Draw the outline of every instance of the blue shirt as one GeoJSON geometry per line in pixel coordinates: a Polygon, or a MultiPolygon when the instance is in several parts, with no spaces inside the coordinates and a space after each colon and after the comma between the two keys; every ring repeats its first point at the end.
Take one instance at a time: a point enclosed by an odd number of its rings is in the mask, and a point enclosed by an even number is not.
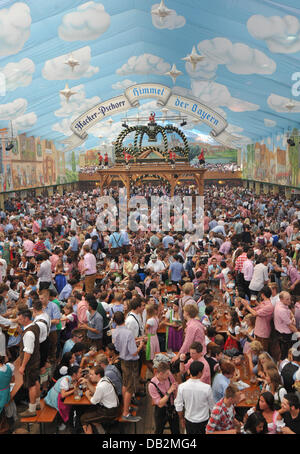
{"type": "Polygon", "coordinates": [[[90,339],[102,339],[103,335],[103,318],[101,314],[100,313],[96,311],[92,316],[89,312],[87,312],[87,316],[88,326],[97,330],[100,333],[95,333],[90,331],[89,329],[87,332],[87,337],[90,339]]]}
{"type": "MultiPolygon", "coordinates": [[[[44,311],[49,315],[51,320],[58,319],[60,320],[61,318],[61,314],[59,309],[56,303],[50,301],[44,311]]],[[[51,325],[50,332],[56,331],[56,325],[51,325]]]]}
{"type": "Polygon", "coordinates": [[[222,225],[218,225],[216,226],[212,229],[210,230],[215,233],[221,233],[224,237],[226,234],[224,228],[224,226],[222,225]]]}
{"type": "Polygon", "coordinates": [[[5,227],[4,229],[5,233],[8,233],[9,231],[13,231],[14,229],[13,225],[10,223],[8,223],[5,227]]]}
{"type": "Polygon", "coordinates": [[[134,337],[131,331],[125,326],[118,326],[113,332],[112,338],[116,349],[119,353],[119,358],[126,361],[138,360],[140,355],[134,355],[137,350],[136,342],[134,337]]]}
{"type": "Polygon", "coordinates": [[[128,232],[126,231],[121,231],[121,233],[123,241],[123,245],[128,245],[130,244],[129,235],[128,237],[128,232]]]}
{"type": "Polygon", "coordinates": [[[70,250],[74,252],[77,252],[78,250],[78,241],[76,237],[77,236],[73,236],[70,241],[70,250]]]}
{"type": "Polygon", "coordinates": [[[162,239],[162,242],[165,249],[168,249],[170,244],[174,244],[174,238],[172,236],[168,235],[166,236],[162,239]]]}
{"type": "Polygon", "coordinates": [[[52,249],[52,248],[49,238],[46,238],[45,242],[44,240],[44,244],[49,251],[53,250],[52,249]]]}
{"type": "Polygon", "coordinates": [[[218,222],[215,220],[213,220],[209,222],[209,226],[210,230],[211,230],[218,225],[218,222]]]}
{"type": "Polygon", "coordinates": [[[182,277],[182,272],[184,269],[182,263],[175,261],[170,266],[171,276],[171,280],[177,282],[181,281],[182,277]]]}
{"type": "Polygon", "coordinates": [[[230,382],[230,379],[226,377],[222,374],[218,373],[214,378],[212,385],[213,396],[215,401],[216,402],[217,402],[223,398],[224,398],[225,394],[225,392],[230,382]]]}
{"type": "Polygon", "coordinates": [[[112,248],[115,248],[123,246],[124,243],[123,242],[124,240],[120,232],[115,232],[111,234],[109,238],[109,242],[112,248]]]}
{"type": "Polygon", "coordinates": [[[112,365],[107,365],[105,369],[105,376],[106,376],[112,381],[116,388],[117,393],[120,397],[122,394],[122,378],[121,374],[119,370],[116,366],[112,365]]]}
{"type": "Polygon", "coordinates": [[[62,352],[62,356],[66,353],[71,351],[73,347],[75,344],[75,343],[72,339],[68,339],[64,344],[64,346],[62,352]]]}
{"type": "Polygon", "coordinates": [[[67,300],[71,294],[72,292],[72,287],[68,282],[63,288],[60,294],[59,295],[59,300],[67,300]]]}

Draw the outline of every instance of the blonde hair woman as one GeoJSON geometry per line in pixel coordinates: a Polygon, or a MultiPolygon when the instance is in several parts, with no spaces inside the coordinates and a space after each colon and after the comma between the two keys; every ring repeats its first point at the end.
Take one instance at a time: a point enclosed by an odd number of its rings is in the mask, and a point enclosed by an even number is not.
{"type": "Polygon", "coordinates": [[[250,374],[254,374],[256,375],[258,371],[258,359],[259,355],[263,352],[263,347],[261,343],[260,342],[255,340],[256,341],[254,341],[250,343],[250,347],[248,353],[246,353],[246,357],[248,358],[249,364],[250,374]]]}

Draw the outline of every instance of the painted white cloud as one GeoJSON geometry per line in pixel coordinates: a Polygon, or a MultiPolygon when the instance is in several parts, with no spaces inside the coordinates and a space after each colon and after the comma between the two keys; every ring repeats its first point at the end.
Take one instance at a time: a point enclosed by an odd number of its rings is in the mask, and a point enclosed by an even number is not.
{"type": "Polygon", "coordinates": [[[71,129],[70,128],[71,124],[76,118],[76,116],[69,118],[65,118],[60,122],[56,123],[52,126],[52,130],[66,136],[71,136],[73,133],[71,129]]]}
{"type": "Polygon", "coordinates": [[[275,127],[277,123],[276,122],[276,121],[269,119],[264,119],[264,125],[267,127],[275,127]]]}
{"type": "Polygon", "coordinates": [[[124,64],[121,68],[117,69],[116,73],[119,75],[140,74],[152,74],[163,75],[171,69],[171,65],[163,60],[162,58],[152,54],[145,53],[139,56],[133,56],[129,58],[128,62],[124,64]]]}
{"type": "Polygon", "coordinates": [[[72,53],[73,58],[77,60],[80,64],[73,69],[68,65],[66,63],[70,54],[65,54],[50,60],[46,61],[44,66],[42,72],[43,77],[48,80],[62,80],[79,79],[83,77],[91,77],[99,71],[98,67],[91,66],[91,48],[88,46],[86,46],[73,52],[72,53]]]}
{"type": "Polygon", "coordinates": [[[29,6],[22,2],[17,2],[9,8],[4,8],[0,10],[0,57],[16,54],[23,49],[25,42],[30,38],[31,16],[29,6]]]}
{"type": "Polygon", "coordinates": [[[176,11],[172,9],[169,9],[170,13],[169,15],[161,19],[160,17],[152,13],[154,12],[152,11],[158,8],[160,4],[158,3],[152,6],[151,12],[152,18],[152,22],[154,26],[155,27],[159,29],[167,29],[171,30],[183,27],[185,25],[186,21],[185,17],[183,16],[178,15],[176,11]]]}
{"type": "MultiPolygon", "coordinates": [[[[179,86],[174,86],[172,89],[172,93],[175,94],[188,97],[188,98],[193,99],[197,102],[201,102],[205,103],[197,96],[195,96],[191,89],[187,89],[179,86]]],[[[227,113],[221,107],[217,106],[207,105],[211,108],[220,114],[223,118],[227,119],[227,113]]],[[[208,89],[213,82],[209,81],[203,85],[203,91],[208,89]]],[[[201,88],[199,91],[201,92],[201,88]]]]}
{"type": "Polygon", "coordinates": [[[110,25],[110,17],[102,4],[91,1],[79,6],[78,6],[76,11],[67,14],[63,17],[61,25],[59,26],[58,33],[60,38],[66,41],[86,41],[98,39],[104,32],[106,32],[110,25]]]}
{"type": "Polygon", "coordinates": [[[227,107],[234,112],[254,111],[259,109],[260,106],[241,99],[232,97],[228,89],[225,85],[219,84],[215,82],[211,82],[199,80],[193,80],[192,78],[191,85],[192,91],[194,95],[198,98],[205,104],[212,108],[221,107],[227,107]]]}
{"type": "Polygon", "coordinates": [[[250,34],[256,39],[265,41],[270,51],[274,53],[295,53],[300,51],[300,23],[297,17],[289,15],[283,17],[275,16],[267,17],[260,15],[255,15],[250,17],[247,23],[247,27],[250,34]]]}
{"type": "Polygon", "coordinates": [[[225,65],[230,72],[243,75],[256,74],[273,74],[276,69],[276,63],[260,50],[252,48],[243,43],[237,43],[233,44],[228,38],[217,37],[211,40],[205,40],[198,43],[197,47],[200,54],[207,57],[197,64],[195,71],[194,72],[191,63],[186,63],[186,69],[191,78],[198,79],[211,79],[216,76],[218,65],[225,65]]]}
{"type": "Polygon", "coordinates": [[[229,123],[226,129],[227,132],[231,134],[235,134],[243,132],[243,128],[240,127],[236,125],[230,124],[229,123]]]}
{"type": "Polygon", "coordinates": [[[101,136],[104,139],[109,141],[114,140],[119,134],[123,128],[122,126],[122,122],[120,121],[115,121],[111,124],[107,121],[103,121],[98,123],[92,127],[88,130],[88,134],[91,134],[97,137],[101,136]]]}
{"type": "Polygon", "coordinates": [[[31,129],[36,123],[37,121],[37,115],[33,112],[31,112],[17,117],[16,119],[12,121],[13,129],[14,133],[16,133],[27,130],[31,129]]]}
{"type": "Polygon", "coordinates": [[[132,85],[134,85],[137,83],[128,79],[125,80],[121,81],[120,81],[112,85],[112,87],[114,90],[118,90],[122,91],[125,90],[132,85]]]}
{"type": "Polygon", "coordinates": [[[26,99],[22,98],[18,98],[12,102],[5,104],[0,104],[0,120],[13,120],[22,115],[26,112],[27,107],[28,103],[26,99]]]}
{"type": "Polygon", "coordinates": [[[1,73],[5,75],[5,87],[7,91],[13,91],[20,87],[25,87],[31,84],[33,75],[35,71],[35,65],[32,60],[28,59],[29,58],[25,58],[18,62],[12,62],[1,68],[0,69],[1,73]]]}
{"type": "Polygon", "coordinates": [[[300,102],[293,100],[294,105],[296,106],[290,111],[286,106],[286,105],[290,100],[289,98],[283,97],[273,93],[268,97],[267,103],[268,102],[269,107],[277,112],[292,113],[296,113],[300,112],[300,102]]]}
{"type": "Polygon", "coordinates": [[[53,113],[58,117],[78,116],[93,107],[100,102],[100,98],[97,96],[90,98],[86,98],[85,92],[84,85],[80,84],[82,85],[75,86],[71,88],[73,92],[76,92],[76,94],[70,97],[68,103],[64,96],[60,93],[60,99],[61,107],[53,113]]]}

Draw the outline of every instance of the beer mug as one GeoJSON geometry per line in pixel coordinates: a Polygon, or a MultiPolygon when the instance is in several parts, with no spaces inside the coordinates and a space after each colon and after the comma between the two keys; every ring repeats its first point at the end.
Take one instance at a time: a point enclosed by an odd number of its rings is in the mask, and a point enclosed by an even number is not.
{"type": "Polygon", "coordinates": [[[81,394],[81,390],[79,388],[75,388],[74,393],[74,399],[76,400],[80,400],[82,396],[81,394]]]}
{"type": "Polygon", "coordinates": [[[283,420],[277,420],[276,423],[276,429],[277,433],[281,433],[282,432],[282,428],[285,427],[285,424],[283,420]]]}
{"type": "Polygon", "coordinates": [[[11,336],[15,336],[18,325],[17,323],[12,323],[9,328],[8,331],[8,335],[11,336]]]}

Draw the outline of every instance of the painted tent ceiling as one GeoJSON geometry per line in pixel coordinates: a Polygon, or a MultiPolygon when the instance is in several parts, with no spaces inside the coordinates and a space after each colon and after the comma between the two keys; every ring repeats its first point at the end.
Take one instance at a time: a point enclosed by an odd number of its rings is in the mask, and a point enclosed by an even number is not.
{"type": "MultiPolygon", "coordinates": [[[[22,1],[0,0],[0,124],[0,129],[12,125],[14,134],[20,133],[52,140],[63,149],[62,140],[71,135],[70,123],[81,114],[100,102],[123,93],[124,89],[135,83],[152,82],[167,85],[179,94],[195,97],[224,116],[229,124],[227,130],[240,138],[241,145],[299,126],[300,98],[297,82],[300,77],[300,0],[211,0],[207,2],[200,0],[166,0],[160,4],[159,0],[104,0],[98,1],[56,0],[47,1],[35,0],[22,1]],[[193,64],[184,58],[190,55],[193,48],[203,59],[193,64]],[[67,84],[74,93],[68,101],[60,92],[67,84]],[[174,64],[181,73],[174,82],[168,74],[174,64]],[[73,60],[80,64],[73,66],[65,63],[73,60]],[[157,11],[169,11],[165,16],[157,11]],[[292,98],[293,109],[288,107],[292,98]]],[[[113,122],[104,121],[89,130],[89,137],[85,144],[85,148],[114,139],[121,129],[123,115],[112,116],[113,122]]],[[[190,120],[185,128],[193,137],[210,132],[204,125],[190,120]]],[[[154,100],[148,100],[138,109],[141,115],[159,111],[154,100]]],[[[131,116],[138,111],[130,111],[131,116]]]]}

